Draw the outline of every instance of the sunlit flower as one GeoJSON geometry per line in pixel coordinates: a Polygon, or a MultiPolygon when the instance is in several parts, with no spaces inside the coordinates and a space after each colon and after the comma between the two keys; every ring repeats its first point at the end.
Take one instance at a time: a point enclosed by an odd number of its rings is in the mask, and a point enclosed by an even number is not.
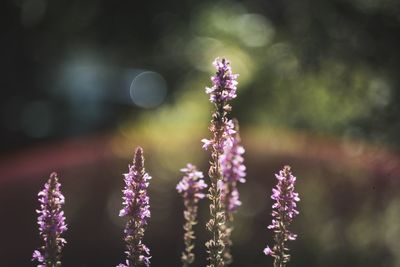
{"type": "Polygon", "coordinates": [[[185,174],[181,180],[176,187],[177,191],[181,194],[184,200],[192,201],[197,203],[199,199],[204,199],[205,195],[203,191],[206,187],[207,189],[207,185],[204,181],[203,177],[204,177],[202,172],[197,170],[196,166],[189,163],[186,167],[180,170],[185,174]]]}
{"type": "Polygon", "coordinates": [[[38,267],[52,267],[61,266],[61,252],[66,243],[65,239],[60,236],[67,230],[64,213],[61,206],[65,204],[65,199],[60,189],[61,185],[58,181],[57,175],[54,171],[50,176],[49,180],[45,183],[44,188],[38,195],[39,196],[40,208],[37,212],[39,214],[38,221],[40,235],[44,242],[43,246],[33,252],[32,259],[39,262],[38,267]]]}
{"type": "Polygon", "coordinates": [[[206,93],[210,95],[210,101],[214,103],[226,102],[233,99],[237,96],[236,92],[238,83],[237,80],[238,74],[232,74],[232,72],[229,61],[223,58],[216,58],[213,64],[217,70],[215,76],[211,76],[211,80],[214,86],[210,87],[206,87],[206,93]]]}
{"type": "Polygon", "coordinates": [[[275,202],[272,206],[273,210],[272,213],[273,219],[271,224],[267,228],[273,230],[275,243],[272,249],[268,246],[263,250],[265,254],[274,257],[274,266],[283,267],[290,259],[290,255],[286,252],[290,250],[286,246],[285,242],[289,240],[294,240],[298,237],[288,229],[294,217],[299,214],[297,207],[297,203],[300,199],[298,193],[294,192],[295,187],[296,177],[292,175],[290,166],[285,166],[279,173],[275,175],[278,181],[276,187],[272,189],[272,193],[271,197],[275,202]]]}
{"type": "Polygon", "coordinates": [[[243,155],[245,151],[241,143],[239,132],[239,126],[238,122],[235,118],[233,121],[234,129],[231,133],[231,142],[224,147],[224,152],[220,158],[220,164],[222,171],[223,179],[223,183],[221,191],[221,197],[226,217],[226,224],[224,228],[225,242],[224,259],[226,264],[230,264],[233,260],[231,253],[231,247],[233,244],[231,237],[234,227],[233,223],[234,219],[234,214],[241,204],[239,197],[239,191],[237,185],[239,183],[245,183],[246,170],[243,155]]]}
{"type": "Polygon", "coordinates": [[[236,211],[241,204],[239,197],[239,193],[237,187],[237,183],[243,183],[247,180],[245,179],[246,173],[246,168],[244,164],[244,160],[243,155],[245,151],[241,143],[239,132],[239,128],[237,120],[234,120],[234,129],[231,133],[232,138],[230,140],[232,143],[224,147],[224,153],[221,155],[220,160],[224,184],[224,188],[222,191],[222,199],[224,199],[226,211],[228,213],[232,213],[236,211]]]}
{"type": "Polygon", "coordinates": [[[235,132],[233,122],[226,117],[231,110],[231,106],[228,102],[236,97],[237,74],[232,74],[231,68],[228,60],[217,58],[213,63],[217,70],[215,75],[211,77],[212,87],[206,88],[206,92],[209,96],[210,101],[214,104],[215,108],[209,128],[212,135],[212,139],[203,139],[203,148],[211,150],[211,156],[209,172],[208,172],[211,182],[208,196],[211,202],[210,207],[210,213],[211,217],[206,226],[212,235],[212,238],[206,244],[208,255],[209,267],[221,267],[225,265],[223,256],[226,243],[225,213],[221,199],[221,191],[223,188],[220,158],[226,147],[231,147],[233,143],[233,135],[235,132]]]}
{"type": "Polygon", "coordinates": [[[149,198],[147,194],[147,190],[151,177],[145,172],[144,165],[143,151],[142,148],[138,147],[135,153],[133,164],[129,166],[129,172],[124,175],[125,187],[123,191],[123,207],[120,211],[119,216],[128,218],[124,232],[124,238],[127,250],[126,251],[127,258],[125,263],[121,263],[116,267],[129,267],[150,266],[150,251],[142,242],[143,236],[150,217],[149,202],[149,198]]]}
{"type": "Polygon", "coordinates": [[[197,170],[196,166],[188,163],[186,168],[180,170],[185,174],[182,179],[178,184],[176,188],[178,192],[182,195],[184,203],[185,208],[184,213],[185,223],[183,228],[185,232],[184,235],[185,250],[182,254],[181,260],[184,267],[188,267],[192,262],[193,264],[196,255],[192,252],[194,248],[195,232],[194,234],[193,226],[197,224],[197,220],[198,202],[205,197],[204,190],[207,186],[204,181],[203,177],[203,173],[197,170]]]}

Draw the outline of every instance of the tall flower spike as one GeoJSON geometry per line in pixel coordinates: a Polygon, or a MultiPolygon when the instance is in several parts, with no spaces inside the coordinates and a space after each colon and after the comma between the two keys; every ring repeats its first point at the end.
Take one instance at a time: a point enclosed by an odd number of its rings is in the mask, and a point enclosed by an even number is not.
{"type": "Polygon", "coordinates": [[[124,240],[126,244],[126,259],[125,263],[121,263],[116,267],[129,267],[150,266],[150,251],[142,242],[145,230],[148,224],[148,218],[150,218],[149,202],[149,198],[147,194],[147,190],[151,177],[145,172],[144,165],[143,151],[141,147],[137,147],[135,154],[133,164],[129,166],[129,172],[124,175],[125,187],[123,191],[123,207],[120,211],[119,216],[128,218],[124,232],[124,240]]]}
{"type": "Polygon", "coordinates": [[[241,204],[239,197],[239,192],[237,187],[237,183],[245,183],[246,170],[243,155],[245,151],[241,143],[239,132],[239,124],[237,120],[233,118],[235,133],[233,133],[232,146],[226,146],[223,154],[220,158],[220,162],[223,176],[223,181],[224,183],[221,197],[223,202],[226,216],[225,237],[225,244],[224,257],[226,265],[232,263],[232,256],[230,252],[230,248],[232,245],[231,235],[233,230],[233,226],[234,214],[241,204]]]}
{"type": "Polygon", "coordinates": [[[300,213],[297,210],[297,203],[300,199],[298,193],[294,192],[295,187],[296,177],[292,175],[290,166],[285,166],[279,173],[275,175],[278,181],[276,187],[272,189],[272,193],[271,197],[275,202],[272,207],[273,208],[272,215],[273,217],[271,225],[267,228],[273,230],[275,244],[272,249],[267,246],[264,250],[265,254],[274,257],[274,267],[285,267],[287,263],[290,259],[290,255],[286,252],[290,251],[286,246],[285,242],[289,240],[296,240],[297,235],[289,231],[289,227],[292,222],[294,217],[300,213]]]}
{"type": "Polygon", "coordinates": [[[207,229],[211,232],[212,237],[206,244],[208,255],[209,267],[221,267],[225,265],[223,255],[225,244],[224,230],[225,226],[225,214],[221,200],[222,178],[222,172],[220,164],[220,157],[224,152],[224,148],[228,146],[232,146],[232,134],[235,132],[233,122],[227,118],[228,112],[232,109],[228,102],[236,97],[237,74],[232,74],[231,68],[228,60],[217,58],[213,63],[217,70],[215,75],[211,79],[213,86],[210,88],[206,88],[206,92],[210,97],[210,101],[214,104],[215,108],[209,128],[212,134],[211,140],[205,139],[202,140],[204,149],[210,149],[211,153],[210,168],[208,173],[211,181],[208,197],[211,201],[210,208],[210,219],[207,224],[207,229]]]}
{"type": "Polygon", "coordinates": [[[185,232],[184,237],[185,249],[182,255],[181,259],[183,267],[187,267],[194,262],[195,255],[192,251],[194,247],[195,234],[193,230],[193,226],[197,224],[198,202],[205,197],[204,190],[207,186],[203,178],[203,173],[197,170],[196,166],[191,164],[187,164],[186,168],[180,169],[185,174],[182,179],[178,184],[176,188],[178,192],[182,195],[184,203],[185,209],[184,213],[185,223],[183,228],[185,232]]]}
{"type": "Polygon", "coordinates": [[[61,206],[65,204],[65,199],[60,190],[61,185],[58,181],[57,173],[53,172],[50,176],[49,180],[45,183],[44,188],[38,195],[40,204],[40,210],[35,211],[39,214],[38,221],[40,235],[44,241],[44,245],[37,250],[34,251],[32,260],[35,260],[39,262],[38,267],[57,267],[61,266],[61,253],[63,248],[66,243],[65,239],[60,236],[67,230],[64,213],[61,206]]]}
{"type": "Polygon", "coordinates": [[[235,213],[241,204],[239,200],[239,194],[237,188],[237,183],[245,183],[246,169],[243,156],[245,150],[241,144],[241,140],[239,132],[239,124],[237,120],[233,118],[234,132],[232,135],[232,146],[225,146],[223,156],[222,154],[220,158],[220,162],[222,171],[224,184],[224,188],[222,192],[222,197],[224,201],[224,204],[227,215],[227,219],[228,218],[235,213]]]}

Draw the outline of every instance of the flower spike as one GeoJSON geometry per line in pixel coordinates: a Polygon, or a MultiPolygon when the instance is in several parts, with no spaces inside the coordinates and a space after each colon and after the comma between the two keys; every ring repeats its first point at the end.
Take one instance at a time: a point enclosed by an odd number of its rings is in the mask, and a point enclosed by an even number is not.
{"type": "Polygon", "coordinates": [[[185,209],[184,213],[185,223],[183,227],[185,231],[184,236],[185,249],[182,255],[181,259],[183,267],[188,267],[194,262],[195,256],[193,252],[194,246],[195,234],[193,230],[193,226],[197,224],[198,202],[205,197],[204,190],[207,186],[203,178],[203,173],[197,170],[196,166],[191,164],[187,164],[186,168],[180,170],[185,174],[181,181],[178,184],[176,188],[179,194],[181,194],[183,198],[185,209]]]}
{"type": "Polygon", "coordinates": [[[150,266],[150,251],[148,247],[141,242],[150,217],[149,202],[149,198],[147,194],[147,190],[151,177],[145,172],[144,165],[143,148],[137,147],[135,154],[133,164],[129,166],[129,172],[124,175],[125,187],[123,191],[123,207],[120,211],[119,216],[128,218],[124,232],[124,240],[127,248],[126,253],[127,257],[125,263],[121,263],[116,267],[133,267],[150,266]]]}
{"type": "Polygon", "coordinates": [[[297,202],[300,202],[299,194],[294,191],[295,187],[296,177],[292,175],[290,166],[285,166],[279,173],[275,175],[278,182],[275,188],[273,188],[271,197],[275,202],[272,206],[273,209],[272,214],[273,217],[271,225],[267,227],[274,232],[274,237],[275,245],[271,249],[268,245],[263,252],[267,255],[274,257],[274,267],[285,267],[287,263],[290,259],[290,255],[286,252],[290,251],[286,246],[285,242],[289,240],[296,240],[297,236],[288,229],[293,220],[299,213],[297,209],[297,202]]]}
{"type": "Polygon", "coordinates": [[[65,204],[65,199],[60,189],[61,185],[58,181],[57,173],[53,172],[48,180],[45,184],[43,190],[39,192],[40,210],[35,211],[39,214],[38,218],[38,222],[40,235],[44,241],[44,245],[37,250],[34,251],[32,259],[39,262],[38,267],[57,267],[61,266],[61,252],[66,243],[66,240],[60,236],[67,230],[64,213],[61,206],[65,204]]]}
{"type": "Polygon", "coordinates": [[[236,213],[241,204],[239,197],[239,191],[237,185],[239,183],[245,183],[246,170],[243,155],[245,151],[241,143],[239,132],[239,124],[237,120],[233,118],[234,132],[232,135],[232,145],[224,147],[224,153],[220,156],[220,161],[223,177],[223,188],[221,192],[221,196],[226,216],[225,235],[225,248],[223,256],[226,264],[232,263],[233,259],[230,251],[232,244],[231,236],[233,229],[234,213],[236,213]]]}
{"type": "Polygon", "coordinates": [[[221,191],[223,187],[222,176],[222,172],[220,158],[223,154],[226,147],[231,147],[233,142],[232,136],[235,132],[233,122],[226,117],[231,110],[229,101],[236,98],[236,89],[238,75],[232,73],[229,61],[223,58],[217,58],[213,63],[217,70],[215,75],[211,77],[212,87],[206,88],[206,92],[209,96],[210,102],[214,104],[215,110],[213,114],[209,129],[212,135],[212,139],[203,139],[203,148],[207,150],[211,150],[210,168],[208,173],[211,181],[208,197],[211,201],[210,208],[210,219],[206,226],[212,237],[206,244],[208,255],[209,267],[221,267],[225,266],[225,261],[223,255],[225,247],[225,214],[221,197],[221,191]]]}

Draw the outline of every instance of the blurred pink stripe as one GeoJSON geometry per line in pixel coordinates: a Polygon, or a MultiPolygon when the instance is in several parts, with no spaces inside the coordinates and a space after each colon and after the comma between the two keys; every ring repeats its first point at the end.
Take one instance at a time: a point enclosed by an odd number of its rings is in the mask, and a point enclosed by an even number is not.
{"type": "Polygon", "coordinates": [[[91,137],[69,140],[41,145],[13,153],[10,155],[1,155],[0,160],[0,183],[23,177],[32,177],[52,171],[86,164],[108,159],[114,157],[110,150],[110,137],[100,136],[91,137]]]}
{"type": "MultiPolygon", "coordinates": [[[[315,164],[325,164],[332,167],[358,168],[387,177],[400,177],[400,153],[382,145],[374,145],[358,141],[346,142],[339,138],[324,137],[302,132],[291,132],[286,135],[278,135],[273,138],[267,138],[244,132],[243,137],[247,152],[247,157],[252,158],[266,156],[290,157],[309,161],[315,164]]],[[[51,143],[30,148],[8,155],[0,155],[0,183],[24,177],[34,177],[63,169],[111,160],[116,157],[111,148],[112,136],[90,136],[88,137],[51,143]]],[[[151,141],[147,146],[151,147],[151,141]]],[[[125,139],[120,141],[126,143],[125,139]]]]}
{"type": "Polygon", "coordinates": [[[372,144],[356,140],[352,141],[334,137],[319,136],[304,132],[289,132],[284,136],[278,136],[267,139],[259,136],[251,138],[244,135],[243,140],[247,151],[253,151],[259,154],[271,156],[289,157],[309,161],[315,164],[325,164],[331,167],[337,167],[353,169],[360,169],[380,175],[383,177],[391,177],[400,178],[400,152],[382,144],[372,144]]]}

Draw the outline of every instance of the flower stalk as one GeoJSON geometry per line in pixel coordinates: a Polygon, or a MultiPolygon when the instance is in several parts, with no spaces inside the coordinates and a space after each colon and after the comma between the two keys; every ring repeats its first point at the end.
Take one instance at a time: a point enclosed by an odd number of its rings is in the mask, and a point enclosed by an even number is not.
{"type": "Polygon", "coordinates": [[[223,188],[221,197],[222,199],[226,216],[226,222],[224,231],[225,239],[225,249],[223,255],[226,265],[231,264],[233,260],[230,250],[233,243],[232,242],[231,235],[233,231],[233,226],[234,216],[241,204],[239,197],[239,192],[237,186],[238,183],[245,183],[246,169],[243,156],[245,150],[241,144],[241,140],[239,132],[239,124],[237,120],[233,119],[233,123],[235,132],[232,135],[232,145],[224,148],[224,154],[220,157],[220,161],[223,177],[223,188]]]}
{"type": "Polygon", "coordinates": [[[150,266],[150,252],[147,246],[142,243],[145,231],[150,217],[149,202],[147,191],[151,177],[145,171],[144,165],[143,148],[137,147],[135,154],[133,164],[129,166],[129,172],[124,175],[125,187],[123,191],[123,207],[120,211],[119,216],[128,218],[124,231],[124,239],[126,246],[126,259],[125,263],[121,263],[116,267],[133,267],[150,266]]]}
{"type": "Polygon", "coordinates": [[[279,173],[275,175],[278,181],[276,187],[272,189],[272,193],[271,197],[275,202],[272,207],[273,208],[272,215],[273,219],[271,225],[268,226],[268,229],[273,230],[275,244],[272,249],[268,245],[264,250],[265,254],[274,257],[274,267],[285,267],[290,259],[289,249],[286,245],[286,242],[296,240],[297,235],[289,231],[289,227],[293,220],[293,218],[299,214],[296,202],[300,202],[299,194],[294,191],[295,187],[296,177],[292,175],[290,166],[285,166],[279,173]]]}
{"type": "Polygon", "coordinates": [[[66,243],[66,240],[60,236],[67,230],[67,226],[65,222],[65,217],[62,208],[65,202],[65,199],[60,189],[61,185],[58,181],[57,173],[53,172],[48,180],[45,184],[43,190],[38,193],[40,205],[40,209],[35,211],[39,214],[37,222],[39,226],[40,235],[45,244],[33,253],[32,260],[39,262],[38,267],[57,267],[61,266],[61,252],[66,243]]]}
{"type": "Polygon", "coordinates": [[[193,263],[195,259],[195,254],[192,252],[195,246],[194,242],[195,238],[195,233],[192,227],[197,224],[198,202],[206,196],[203,192],[207,185],[204,181],[203,177],[203,173],[197,170],[196,166],[191,164],[187,164],[186,168],[180,169],[184,174],[183,178],[178,184],[176,188],[179,194],[183,195],[182,196],[185,208],[184,212],[184,216],[185,222],[183,227],[184,231],[184,240],[185,248],[182,254],[181,259],[183,267],[189,267],[193,263]]]}
{"type": "Polygon", "coordinates": [[[212,134],[211,140],[205,139],[202,140],[204,149],[211,149],[211,155],[210,166],[208,174],[211,181],[208,197],[211,201],[210,208],[210,219],[206,226],[212,237],[206,244],[208,255],[209,267],[221,267],[225,265],[223,255],[225,244],[224,230],[225,226],[225,213],[223,208],[223,204],[221,200],[222,180],[222,172],[220,162],[220,157],[224,152],[224,148],[232,145],[232,135],[234,132],[232,121],[227,118],[228,113],[232,110],[228,102],[236,97],[237,74],[232,74],[229,61],[223,58],[221,59],[217,58],[213,63],[217,70],[216,74],[211,79],[213,86],[210,88],[206,88],[206,92],[210,97],[210,102],[214,104],[215,108],[209,128],[212,134]]]}

